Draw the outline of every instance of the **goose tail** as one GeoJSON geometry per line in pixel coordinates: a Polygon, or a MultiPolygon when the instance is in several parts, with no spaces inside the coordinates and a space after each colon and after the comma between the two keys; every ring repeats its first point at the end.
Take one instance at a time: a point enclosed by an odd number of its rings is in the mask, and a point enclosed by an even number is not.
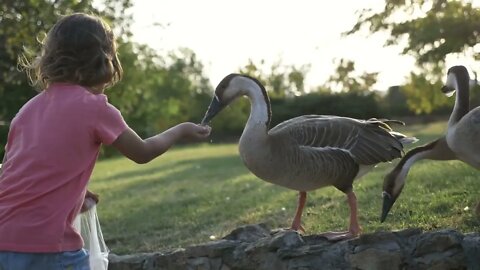
{"type": "Polygon", "coordinates": [[[391,119],[377,119],[380,121],[385,123],[389,125],[391,124],[402,125],[400,126],[405,126],[405,122],[399,120],[391,119]]]}
{"type": "Polygon", "coordinates": [[[399,140],[402,144],[403,145],[412,144],[417,142],[419,140],[415,137],[410,137],[398,132],[392,131],[389,133],[399,140]]]}
{"type": "Polygon", "coordinates": [[[391,131],[393,131],[391,127],[389,126],[392,124],[402,125],[402,126],[406,124],[404,122],[399,120],[385,119],[383,119],[371,118],[366,121],[368,123],[375,124],[381,127],[390,132],[391,131]]]}

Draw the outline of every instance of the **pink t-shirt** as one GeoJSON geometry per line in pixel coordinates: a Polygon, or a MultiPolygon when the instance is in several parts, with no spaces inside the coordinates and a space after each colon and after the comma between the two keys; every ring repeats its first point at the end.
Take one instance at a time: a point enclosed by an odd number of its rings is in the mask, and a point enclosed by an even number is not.
{"type": "Polygon", "coordinates": [[[111,144],[128,127],[118,109],[111,105],[104,94],[93,94],[83,87],[70,84],[54,84],[33,98],[23,106],[11,123],[6,149],[7,160],[3,165],[0,181],[0,251],[33,252],[57,252],[78,250],[84,245],[79,233],[75,231],[72,224],[81,207],[88,182],[98,155],[101,144],[111,144]]]}

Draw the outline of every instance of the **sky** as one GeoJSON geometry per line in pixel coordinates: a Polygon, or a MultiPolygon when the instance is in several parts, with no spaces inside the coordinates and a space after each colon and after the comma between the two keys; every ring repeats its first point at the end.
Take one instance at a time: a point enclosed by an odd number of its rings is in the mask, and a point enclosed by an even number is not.
{"type": "Polygon", "coordinates": [[[414,67],[415,58],[401,54],[402,47],[384,47],[386,34],[369,35],[365,32],[346,37],[342,36],[343,32],[350,30],[357,20],[357,11],[368,8],[379,11],[383,8],[384,0],[341,0],[329,1],[307,0],[244,0],[240,1],[226,0],[136,0],[132,9],[134,21],[132,28],[135,41],[146,44],[162,53],[184,47],[192,49],[204,66],[204,71],[214,87],[228,73],[236,72],[247,64],[250,58],[255,64],[264,59],[266,68],[281,60],[282,65],[293,65],[299,67],[306,64],[311,65],[305,81],[307,88],[323,84],[334,72],[337,60],[342,58],[355,61],[355,67],[358,73],[369,72],[379,72],[378,80],[374,90],[386,90],[389,86],[402,84],[414,67]]]}

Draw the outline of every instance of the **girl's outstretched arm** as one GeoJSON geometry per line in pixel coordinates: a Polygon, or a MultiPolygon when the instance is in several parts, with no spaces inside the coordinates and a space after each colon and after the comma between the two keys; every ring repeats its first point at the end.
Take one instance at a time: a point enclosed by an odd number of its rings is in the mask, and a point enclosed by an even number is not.
{"type": "Polygon", "coordinates": [[[208,138],[211,128],[208,126],[198,125],[190,122],[186,122],[177,125],[159,134],[146,139],[140,138],[136,132],[130,128],[126,130],[111,144],[125,156],[135,162],[141,164],[147,163],[158,156],[166,152],[174,144],[181,140],[191,140],[196,141],[208,138]]]}

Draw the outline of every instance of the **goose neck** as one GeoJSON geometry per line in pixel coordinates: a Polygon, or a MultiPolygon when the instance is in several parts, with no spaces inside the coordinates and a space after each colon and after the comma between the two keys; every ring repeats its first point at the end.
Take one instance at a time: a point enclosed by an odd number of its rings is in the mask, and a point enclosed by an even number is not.
{"type": "Polygon", "coordinates": [[[450,149],[444,136],[425,145],[417,147],[409,151],[401,160],[397,165],[396,169],[401,171],[405,176],[416,161],[425,159],[436,160],[452,160],[456,159],[456,154],[450,149]]]}
{"type": "Polygon", "coordinates": [[[411,167],[418,161],[425,159],[441,159],[436,157],[436,155],[439,155],[438,150],[440,142],[437,140],[422,146],[416,147],[408,152],[400,161],[396,166],[396,170],[399,170],[401,175],[405,176],[407,175],[411,167]]]}
{"type": "Polygon", "coordinates": [[[258,91],[258,89],[247,91],[246,94],[250,101],[251,109],[249,118],[247,122],[247,126],[265,126],[267,130],[271,119],[271,113],[270,102],[268,96],[265,91],[258,91]]]}
{"type": "Polygon", "coordinates": [[[459,76],[457,76],[456,85],[456,90],[457,88],[454,107],[450,117],[448,125],[449,127],[454,125],[465,115],[469,112],[469,81],[468,76],[466,79],[459,76]]]}

